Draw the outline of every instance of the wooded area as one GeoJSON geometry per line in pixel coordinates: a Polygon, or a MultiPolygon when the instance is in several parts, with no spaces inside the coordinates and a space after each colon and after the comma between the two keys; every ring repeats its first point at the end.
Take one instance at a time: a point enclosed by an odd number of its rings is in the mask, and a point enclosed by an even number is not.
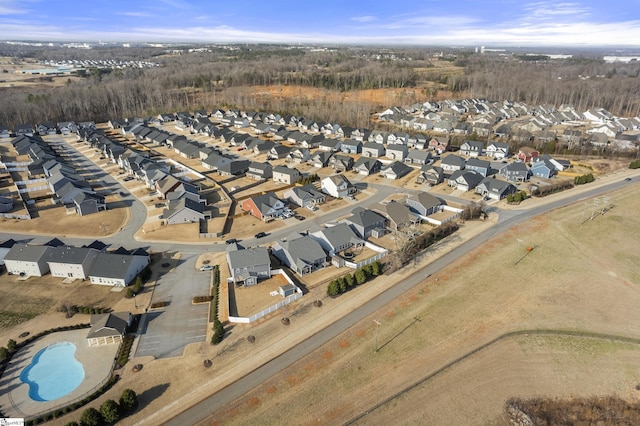
{"type": "Polygon", "coordinates": [[[331,95],[312,98],[256,95],[259,87],[277,85],[321,88],[331,93],[356,93],[363,89],[412,90],[405,103],[433,101],[439,90],[451,90],[455,98],[475,97],[498,101],[507,100],[536,104],[572,104],[579,112],[598,105],[621,117],[640,115],[640,63],[610,64],[596,57],[575,57],[571,60],[523,61],[512,55],[488,55],[459,50],[443,52],[433,49],[383,49],[341,48],[330,51],[276,46],[209,47],[201,51],[190,52],[182,46],[171,50],[156,48],[97,48],[89,50],[2,45],[0,55],[41,60],[94,59],[148,60],[160,63],[158,68],[92,69],[81,73],[83,80],[68,81],[60,87],[42,87],[41,92],[17,87],[0,89],[4,93],[0,102],[0,123],[8,127],[23,123],[55,122],[68,120],[100,122],[119,117],[151,115],[180,110],[231,108],[292,114],[359,127],[374,127],[370,120],[371,113],[394,105],[381,105],[354,95],[345,100],[331,95]],[[435,61],[452,63],[449,70],[434,66],[435,61]]]}

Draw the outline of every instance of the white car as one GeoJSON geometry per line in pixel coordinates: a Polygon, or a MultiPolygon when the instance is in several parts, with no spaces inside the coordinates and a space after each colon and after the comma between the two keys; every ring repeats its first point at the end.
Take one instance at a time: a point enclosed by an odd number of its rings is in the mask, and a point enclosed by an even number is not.
{"type": "Polygon", "coordinates": [[[316,206],[312,205],[307,205],[306,208],[311,211],[316,211],[318,208],[316,206]]]}
{"type": "Polygon", "coordinates": [[[213,270],[213,266],[211,265],[204,265],[200,267],[200,271],[209,271],[213,270]]]}

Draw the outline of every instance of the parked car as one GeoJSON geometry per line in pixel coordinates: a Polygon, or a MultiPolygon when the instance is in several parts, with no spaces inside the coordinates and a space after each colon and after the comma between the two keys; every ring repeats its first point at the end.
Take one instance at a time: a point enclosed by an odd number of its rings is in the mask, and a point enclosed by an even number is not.
{"type": "Polygon", "coordinates": [[[134,178],[130,176],[128,176],[123,179],[123,180],[128,182],[129,181],[133,180],[134,178]]]}
{"type": "Polygon", "coordinates": [[[295,218],[300,221],[305,220],[305,217],[300,215],[295,215],[295,218]]]}
{"type": "Polygon", "coordinates": [[[226,239],[225,244],[233,244],[238,242],[239,240],[235,238],[232,238],[227,240],[226,239]]]}
{"type": "Polygon", "coordinates": [[[311,211],[316,211],[318,208],[316,206],[309,204],[311,205],[307,205],[306,208],[311,211]]]}
{"type": "Polygon", "coordinates": [[[260,232],[256,234],[255,233],[255,238],[262,238],[266,236],[266,233],[264,232],[260,232]]]}
{"type": "Polygon", "coordinates": [[[200,271],[209,271],[213,270],[213,266],[211,265],[204,265],[200,267],[200,271]]]}

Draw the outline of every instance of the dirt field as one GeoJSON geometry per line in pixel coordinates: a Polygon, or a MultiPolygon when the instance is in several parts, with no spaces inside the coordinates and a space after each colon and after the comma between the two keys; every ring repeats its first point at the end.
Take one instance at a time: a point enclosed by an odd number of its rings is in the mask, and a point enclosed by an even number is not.
{"type": "MultiPolygon", "coordinates": [[[[605,214],[581,225],[579,219],[582,205],[563,209],[520,226],[511,234],[491,241],[467,258],[457,262],[372,318],[380,319],[379,339],[381,350],[374,354],[375,329],[371,321],[365,321],[220,412],[214,413],[208,424],[277,424],[285,421],[296,424],[341,424],[363,413],[390,396],[425,378],[458,357],[507,332],[524,329],[578,330],[640,338],[637,307],[640,297],[636,284],[640,279],[637,243],[640,237],[640,220],[636,213],[640,205],[636,186],[611,195],[615,207],[605,214]],[[534,248],[528,252],[516,238],[534,248]]],[[[421,424],[504,424],[501,412],[505,400],[511,396],[558,396],[615,394],[635,399],[640,365],[637,346],[600,340],[557,336],[525,336],[505,340],[482,351],[418,386],[360,420],[360,424],[414,423],[421,424]]]]}

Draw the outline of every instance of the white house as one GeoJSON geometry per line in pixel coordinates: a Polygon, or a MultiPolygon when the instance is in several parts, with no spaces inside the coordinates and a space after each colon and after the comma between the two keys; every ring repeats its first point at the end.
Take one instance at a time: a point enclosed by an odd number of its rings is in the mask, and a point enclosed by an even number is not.
{"type": "Polygon", "coordinates": [[[46,260],[47,255],[52,248],[48,246],[31,246],[21,243],[17,243],[9,250],[4,259],[6,269],[9,274],[13,274],[27,276],[42,276],[49,272],[49,266],[46,260]]]}
{"type": "Polygon", "coordinates": [[[97,257],[100,252],[94,249],[83,247],[61,246],[54,248],[48,252],[46,259],[52,276],[64,278],[82,279],[86,279],[97,257]]]}
{"type": "Polygon", "coordinates": [[[322,179],[321,184],[321,191],[326,194],[330,195],[336,198],[343,198],[357,191],[356,189],[352,184],[343,174],[337,174],[339,175],[330,176],[322,179]]]}
{"type": "Polygon", "coordinates": [[[148,255],[136,255],[109,253],[99,253],[89,274],[89,277],[92,284],[124,287],[130,284],[135,278],[149,263],[150,259],[148,255]]]}

